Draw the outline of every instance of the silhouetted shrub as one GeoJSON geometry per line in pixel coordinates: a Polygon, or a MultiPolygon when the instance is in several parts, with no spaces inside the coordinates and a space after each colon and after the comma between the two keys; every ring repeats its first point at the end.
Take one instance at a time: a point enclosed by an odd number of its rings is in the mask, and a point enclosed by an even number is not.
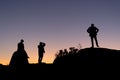
{"type": "Polygon", "coordinates": [[[65,57],[63,54],[62,56],[59,54],[57,54],[61,56],[58,56],[54,59],[53,64],[73,64],[88,65],[119,65],[120,63],[120,51],[118,50],[109,49],[105,48],[87,48],[79,50],[77,50],[74,48],[70,48],[70,50],[67,56],[66,54],[65,57]]]}
{"type": "Polygon", "coordinates": [[[73,54],[73,55],[77,53],[78,53],[79,49],[78,49],[74,47],[70,47],[69,50],[65,49],[63,50],[59,50],[55,55],[56,58],[59,57],[67,56],[73,54]]]}

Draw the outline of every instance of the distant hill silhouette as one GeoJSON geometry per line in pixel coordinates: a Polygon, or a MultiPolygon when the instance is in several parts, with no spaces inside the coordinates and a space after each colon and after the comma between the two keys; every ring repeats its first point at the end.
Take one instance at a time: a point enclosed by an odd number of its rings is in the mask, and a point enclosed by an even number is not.
{"type": "Polygon", "coordinates": [[[120,63],[120,51],[118,50],[111,49],[105,48],[84,48],[86,49],[82,49],[77,52],[77,53],[65,55],[65,56],[58,57],[57,56],[53,62],[53,64],[70,64],[85,65],[114,65],[112,64],[117,65],[119,65],[120,63]]]}
{"type": "Polygon", "coordinates": [[[1,64],[0,67],[0,80],[25,80],[31,79],[35,80],[46,79],[63,79],[67,78],[80,79],[84,78],[86,79],[87,77],[91,78],[95,78],[95,76],[99,78],[104,77],[110,77],[111,74],[112,76],[114,72],[111,71],[115,70],[113,71],[118,71],[119,67],[117,69],[117,66],[120,65],[120,51],[118,50],[103,48],[84,48],[86,49],[81,49],[76,51],[73,53],[68,54],[60,56],[57,56],[53,62],[54,63],[49,64],[45,63],[41,63],[31,64],[30,63],[26,66],[20,66],[14,69],[15,68],[11,68],[11,66],[7,65],[6,66],[1,64]],[[112,68],[110,67],[114,65],[118,65],[112,68]],[[99,65],[99,67],[94,66],[96,65],[99,65]],[[108,74],[109,74],[109,76],[105,75],[108,74]]]}

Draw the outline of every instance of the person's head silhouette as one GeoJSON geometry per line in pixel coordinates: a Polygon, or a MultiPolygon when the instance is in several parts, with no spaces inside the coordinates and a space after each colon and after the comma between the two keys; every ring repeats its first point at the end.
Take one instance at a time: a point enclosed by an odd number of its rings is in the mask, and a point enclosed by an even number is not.
{"type": "Polygon", "coordinates": [[[40,42],[39,45],[43,47],[46,45],[44,42],[40,42]]]}
{"type": "Polygon", "coordinates": [[[92,22],[91,26],[93,27],[94,25],[92,22]]]}
{"type": "Polygon", "coordinates": [[[23,41],[25,40],[21,39],[21,43],[25,42],[23,41]]]}

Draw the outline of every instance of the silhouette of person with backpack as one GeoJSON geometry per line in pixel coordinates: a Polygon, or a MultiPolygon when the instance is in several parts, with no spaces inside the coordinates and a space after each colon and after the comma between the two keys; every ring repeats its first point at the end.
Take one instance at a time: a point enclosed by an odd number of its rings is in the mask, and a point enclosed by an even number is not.
{"type": "Polygon", "coordinates": [[[45,49],[44,48],[46,44],[44,42],[40,42],[38,46],[38,56],[39,54],[38,59],[38,63],[41,63],[43,58],[43,54],[45,53],[45,49]]]}
{"type": "Polygon", "coordinates": [[[93,25],[95,24],[91,24],[91,26],[87,29],[87,33],[88,32],[91,39],[92,47],[93,49],[94,45],[94,41],[95,39],[96,46],[99,47],[97,39],[97,34],[99,31],[99,29],[95,26],[93,25]]]}

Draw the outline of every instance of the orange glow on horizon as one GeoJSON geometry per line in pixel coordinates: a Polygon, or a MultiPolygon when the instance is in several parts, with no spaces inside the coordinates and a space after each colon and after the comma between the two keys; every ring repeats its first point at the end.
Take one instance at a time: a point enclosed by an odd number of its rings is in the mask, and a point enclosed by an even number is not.
{"type": "MultiPolygon", "coordinates": [[[[56,54],[58,50],[68,48],[72,46],[68,44],[69,45],[65,45],[65,43],[63,46],[61,45],[58,46],[57,44],[56,49],[55,47],[54,49],[55,43],[53,47],[53,43],[51,47],[51,45],[47,45],[45,48],[45,52],[46,51],[43,57],[43,58],[42,62],[47,63],[53,63],[53,62],[55,58],[55,54],[56,54]]],[[[33,46],[28,48],[28,46],[24,46],[27,48],[25,49],[29,57],[28,61],[30,62],[28,63],[38,63],[38,52],[37,48],[31,48],[35,46],[33,46]]],[[[17,49],[15,48],[14,47],[16,47],[17,46],[13,46],[13,47],[13,49],[2,52],[0,53],[8,53],[6,56],[5,54],[1,55],[2,57],[0,59],[0,64],[7,65],[8,65],[13,54],[13,52],[17,49]]],[[[112,42],[105,40],[103,41],[105,42],[101,42],[100,40],[99,44],[100,42],[100,47],[103,48],[108,48],[113,49],[120,50],[120,46],[117,44],[119,43],[109,44],[112,43],[112,42]]],[[[91,43],[90,45],[90,40],[89,42],[85,44],[80,44],[82,45],[82,49],[84,48],[88,48],[84,46],[86,46],[90,47],[91,43]]],[[[81,43],[86,43],[84,41],[81,43]]]]}

